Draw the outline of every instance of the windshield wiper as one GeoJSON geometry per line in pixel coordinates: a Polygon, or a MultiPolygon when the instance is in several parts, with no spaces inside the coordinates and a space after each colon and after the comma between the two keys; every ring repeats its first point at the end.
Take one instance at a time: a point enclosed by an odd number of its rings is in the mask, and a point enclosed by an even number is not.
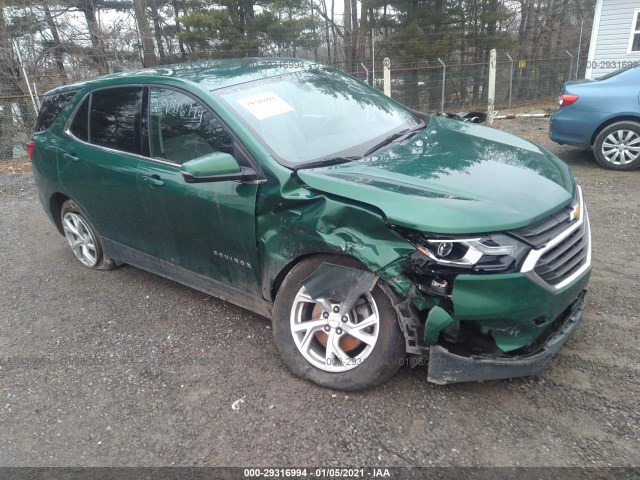
{"type": "Polygon", "coordinates": [[[361,159],[363,157],[355,156],[339,156],[337,157],[331,157],[323,159],[302,164],[302,165],[294,167],[294,170],[305,169],[311,168],[328,166],[341,164],[350,162],[361,159]]]}
{"type": "Polygon", "coordinates": [[[373,153],[383,147],[388,145],[394,141],[405,135],[410,132],[408,128],[399,132],[392,134],[388,136],[383,140],[365,152],[363,156],[365,157],[373,153]]]}
{"type": "Polygon", "coordinates": [[[427,126],[429,122],[425,122],[411,129],[405,129],[399,132],[390,135],[380,142],[368,150],[364,153],[363,157],[365,157],[403,137],[408,138],[413,135],[422,130],[427,126]]]}
{"type": "Polygon", "coordinates": [[[390,135],[370,149],[366,151],[363,156],[342,156],[330,157],[306,163],[293,167],[294,170],[307,169],[341,164],[359,160],[367,156],[385,146],[401,138],[407,138],[428,127],[429,121],[424,122],[410,129],[408,128],[390,135]]]}

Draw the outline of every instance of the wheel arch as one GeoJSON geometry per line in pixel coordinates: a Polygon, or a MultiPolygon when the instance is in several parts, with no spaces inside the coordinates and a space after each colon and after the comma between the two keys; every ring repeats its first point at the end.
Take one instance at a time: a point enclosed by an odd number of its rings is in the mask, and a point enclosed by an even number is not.
{"type": "Polygon", "coordinates": [[[619,115],[608,119],[598,126],[592,135],[590,141],[590,145],[593,147],[595,143],[595,140],[602,130],[615,123],[625,121],[629,121],[634,122],[640,124],[640,115],[626,114],[624,115],[619,115]]]}
{"type": "Polygon", "coordinates": [[[61,212],[62,206],[69,198],[69,197],[59,192],[55,192],[50,198],[49,205],[51,215],[54,223],[57,229],[61,235],[64,235],[61,219],[61,212]]]}
{"type": "Polygon", "coordinates": [[[368,267],[359,259],[351,255],[344,253],[332,252],[316,251],[318,252],[305,253],[295,257],[288,263],[276,274],[271,286],[271,300],[274,302],[282,284],[287,275],[298,265],[303,261],[318,256],[332,256],[338,258],[342,257],[351,259],[358,262],[363,268],[368,269],[368,267]]]}

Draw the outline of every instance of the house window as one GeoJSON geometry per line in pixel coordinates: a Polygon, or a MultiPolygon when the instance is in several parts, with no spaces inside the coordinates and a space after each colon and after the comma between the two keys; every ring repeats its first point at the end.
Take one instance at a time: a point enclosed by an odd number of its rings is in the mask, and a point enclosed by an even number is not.
{"type": "Polygon", "coordinates": [[[627,54],[634,53],[640,53],[640,9],[634,10],[633,20],[630,37],[628,50],[627,54]]]}

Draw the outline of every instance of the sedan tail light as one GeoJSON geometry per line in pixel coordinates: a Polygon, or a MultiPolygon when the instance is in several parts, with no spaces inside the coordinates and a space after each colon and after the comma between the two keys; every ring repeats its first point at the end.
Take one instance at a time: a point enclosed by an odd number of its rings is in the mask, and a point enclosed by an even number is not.
{"type": "Polygon", "coordinates": [[[568,94],[561,94],[558,99],[560,107],[561,106],[567,106],[572,104],[580,98],[576,95],[568,94]]]}
{"type": "Polygon", "coordinates": [[[28,157],[32,160],[33,159],[33,155],[35,151],[35,142],[32,140],[30,140],[26,142],[26,149],[28,157]]]}

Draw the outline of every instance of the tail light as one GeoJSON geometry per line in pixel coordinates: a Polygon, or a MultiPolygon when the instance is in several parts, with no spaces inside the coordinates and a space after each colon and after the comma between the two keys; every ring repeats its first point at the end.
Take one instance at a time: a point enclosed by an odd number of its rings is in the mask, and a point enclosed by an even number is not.
{"type": "Polygon", "coordinates": [[[30,140],[26,142],[26,149],[28,157],[32,160],[33,159],[33,155],[35,151],[35,142],[32,140],[30,140]]]}
{"type": "Polygon", "coordinates": [[[563,94],[561,95],[560,95],[558,100],[560,106],[567,106],[572,104],[579,99],[577,95],[567,94],[563,94]]]}

